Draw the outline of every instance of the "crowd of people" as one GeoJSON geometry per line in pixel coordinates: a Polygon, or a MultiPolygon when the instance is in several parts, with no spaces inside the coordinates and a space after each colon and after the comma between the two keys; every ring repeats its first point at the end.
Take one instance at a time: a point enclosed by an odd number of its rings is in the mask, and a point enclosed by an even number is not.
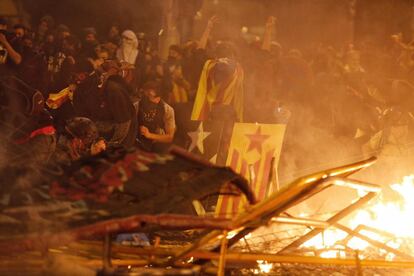
{"type": "Polygon", "coordinates": [[[281,163],[295,163],[296,168],[314,163],[314,158],[304,158],[318,153],[314,145],[321,144],[322,148],[333,144],[320,142],[332,139],[354,150],[352,154],[362,152],[364,146],[380,131],[391,125],[406,123],[411,124],[414,117],[411,111],[410,98],[414,88],[410,82],[414,71],[413,43],[406,43],[400,34],[389,37],[389,43],[383,45],[367,40],[356,45],[348,44],[340,49],[320,44],[313,44],[301,49],[288,49],[274,40],[276,19],[271,17],[266,21],[263,38],[249,41],[240,36],[224,41],[212,41],[211,34],[218,21],[217,17],[210,18],[200,39],[170,46],[167,58],[163,59],[154,43],[145,40],[142,35],[113,24],[105,36],[99,36],[93,27],[84,28],[82,37],[77,37],[68,26],[56,23],[52,17],[44,16],[33,30],[20,24],[9,26],[4,19],[0,19],[1,121],[12,130],[1,135],[7,135],[7,151],[25,162],[32,160],[39,162],[70,162],[85,156],[97,154],[110,146],[139,147],[147,151],[164,152],[171,143],[186,147],[189,137],[185,136],[186,120],[225,120],[231,122],[288,123],[281,163]]]}

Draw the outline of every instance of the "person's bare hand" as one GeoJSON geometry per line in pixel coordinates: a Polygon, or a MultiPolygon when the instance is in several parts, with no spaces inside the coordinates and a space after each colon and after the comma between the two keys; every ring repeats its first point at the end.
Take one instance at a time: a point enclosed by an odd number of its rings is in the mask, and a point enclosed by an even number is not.
{"type": "Polygon", "coordinates": [[[216,24],[220,21],[219,20],[218,16],[214,15],[208,20],[207,27],[207,28],[211,30],[214,26],[216,24]]]}
{"type": "Polygon", "coordinates": [[[266,23],[266,28],[270,28],[274,26],[275,26],[276,22],[276,17],[272,16],[269,16],[266,23]]]}
{"type": "Polygon", "coordinates": [[[4,34],[0,33],[0,43],[5,44],[8,42],[6,36],[4,34]]]}
{"type": "Polygon", "coordinates": [[[402,34],[400,33],[396,34],[395,34],[391,36],[391,39],[395,42],[400,42],[402,39],[402,34]]]}
{"type": "Polygon", "coordinates": [[[100,153],[101,152],[106,150],[106,144],[105,140],[101,139],[91,145],[91,155],[96,155],[100,153]]]}
{"type": "Polygon", "coordinates": [[[148,138],[148,137],[150,133],[147,127],[143,126],[141,126],[140,129],[141,136],[142,135],[147,138],[148,138]]]}
{"type": "Polygon", "coordinates": [[[70,64],[74,65],[76,63],[75,60],[73,56],[68,56],[67,58],[70,64]]]}
{"type": "Polygon", "coordinates": [[[76,91],[77,85],[75,83],[71,83],[70,85],[69,83],[68,90],[72,93],[74,93],[75,89],[76,91]]]}

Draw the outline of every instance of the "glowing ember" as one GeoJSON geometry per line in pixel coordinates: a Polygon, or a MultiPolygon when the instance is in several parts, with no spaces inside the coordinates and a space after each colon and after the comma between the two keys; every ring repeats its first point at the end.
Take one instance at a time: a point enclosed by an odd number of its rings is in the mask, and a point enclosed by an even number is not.
{"type": "Polygon", "coordinates": [[[254,270],[254,273],[262,275],[263,274],[270,273],[273,267],[273,264],[262,260],[257,260],[258,266],[259,268],[254,270]]]}
{"type": "MultiPolygon", "coordinates": [[[[402,184],[394,184],[389,187],[400,196],[400,199],[392,202],[381,202],[381,197],[378,197],[377,202],[366,208],[357,212],[353,218],[348,223],[350,228],[359,230],[358,232],[374,240],[382,242],[391,247],[396,249],[400,248],[404,241],[410,239],[414,239],[414,221],[411,216],[414,212],[414,201],[410,200],[414,197],[414,174],[403,178],[402,184]]],[[[344,253],[340,251],[340,245],[356,250],[363,250],[370,246],[366,241],[356,238],[349,239],[346,243],[340,243],[348,234],[340,230],[330,228],[326,230],[321,234],[316,236],[304,244],[303,247],[313,248],[321,252],[319,256],[328,258],[343,257],[344,253]]],[[[389,253],[384,257],[388,260],[392,260],[396,255],[389,253]]],[[[380,253],[385,253],[381,249],[380,253]]]]}

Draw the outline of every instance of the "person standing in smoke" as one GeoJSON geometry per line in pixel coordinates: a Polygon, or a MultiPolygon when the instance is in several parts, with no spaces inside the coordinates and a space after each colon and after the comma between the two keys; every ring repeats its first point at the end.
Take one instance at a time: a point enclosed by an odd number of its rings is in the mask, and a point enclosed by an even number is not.
{"type": "Polygon", "coordinates": [[[230,143],[232,129],[235,122],[243,122],[243,115],[244,95],[243,88],[244,72],[242,67],[235,57],[235,51],[232,44],[226,42],[218,43],[216,48],[215,59],[207,60],[203,67],[191,116],[191,120],[204,121],[223,122],[223,132],[219,147],[217,159],[217,164],[225,164],[225,161],[230,143]]]}
{"type": "Polygon", "coordinates": [[[160,96],[160,86],[158,82],[151,81],[144,84],[143,89],[144,94],[141,100],[137,103],[138,129],[139,129],[137,138],[139,147],[147,151],[160,152],[164,152],[173,141],[175,130],[175,117],[173,108],[163,101],[160,96]]]}
{"type": "Polygon", "coordinates": [[[229,120],[243,122],[243,109],[244,99],[243,86],[244,72],[242,66],[236,60],[234,47],[230,43],[222,42],[217,45],[215,53],[215,59],[207,60],[202,71],[194,104],[191,117],[192,120],[206,120],[213,117],[217,119],[222,118],[228,118],[229,120]]]}
{"type": "Polygon", "coordinates": [[[125,30],[122,34],[121,43],[120,47],[116,50],[116,59],[124,65],[122,66],[126,69],[126,74],[123,78],[133,87],[140,87],[142,80],[144,69],[144,57],[140,53],[138,48],[139,44],[137,37],[133,31],[129,30],[125,30]]]}

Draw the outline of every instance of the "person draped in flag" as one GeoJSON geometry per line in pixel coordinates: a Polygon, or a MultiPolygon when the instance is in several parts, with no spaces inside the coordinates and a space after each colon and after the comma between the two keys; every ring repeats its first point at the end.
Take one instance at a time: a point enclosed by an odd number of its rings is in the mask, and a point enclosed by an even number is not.
{"type": "Polygon", "coordinates": [[[242,66],[235,59],[235,52],[233,47],[230,43],[222,42],[217,45],[215,59],[206,60],[201,74],[194,104],[191,117],[192,120],[199,120],[203,121],[211,117],[211,113],[217,112],[221,114],[226,113],[226,118],[229,114],[234,113],[235,121],[243,122],[243,84],[244,72],[242,66]]]}

